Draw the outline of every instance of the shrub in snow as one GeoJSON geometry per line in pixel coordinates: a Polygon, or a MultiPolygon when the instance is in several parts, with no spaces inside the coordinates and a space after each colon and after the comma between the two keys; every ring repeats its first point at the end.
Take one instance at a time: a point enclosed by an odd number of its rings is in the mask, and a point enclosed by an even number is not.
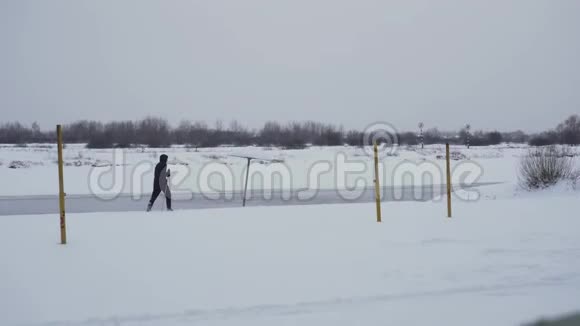
{"type": "Polygon", "coordinates": [[[203,155],[204,157],[209,159],[212,160],[219,160],[226,159],[226,156],[222,155],[212,154],[208,154],[210,155],[203,155]]]}
{"type": "Polygon", "coordinates": [[[12,169],[29,168],[32,166],[44,165],[43,164],[42,162],[24,161],[15,160],[10,162],[7,167],[12,169]]]}
{"type": "MultiPolygon", "coordinates": [[[[469,158],[464,154],[458,151],[451,151],[450,154],[450,160],[465,160],[469,158]]],[[[440,154],[435,157],[438,159],[444,160],[446,159],[446,155],[442,154],[440,154]]]]}
{"type": "Polygon", "coordinates": [[[93,163],[88,161],[78,160],[74,160],[72,161],[66,161],[64,162],[64,166],[71,166],[80,167],[84,165],[92,165],[93,163]]]}
{"type": "Polygon", "coordinates": [[[572,171],[569,178],[571,187],[575,190],[578,189],[578,185],[580,182],[580,170],[577,169],[577,170],[572,171]]]}
{"type": "Polygon", "coordinates": [[[102,160],[97,160],[90,166],[95,167],[108,167],[113,165],[110,162],[102,160]]]}
{"type": "Polygon", "coordinates": [[[542,147],[529,149],[525,156],[521,157],[519,169],[519,181],[521,186],[527,189],[537,189],[546,188],[556,184],[560,181],[571,178],[573,170],[573,161],[566,148],[559,148],[554,146],[542,147]]]}

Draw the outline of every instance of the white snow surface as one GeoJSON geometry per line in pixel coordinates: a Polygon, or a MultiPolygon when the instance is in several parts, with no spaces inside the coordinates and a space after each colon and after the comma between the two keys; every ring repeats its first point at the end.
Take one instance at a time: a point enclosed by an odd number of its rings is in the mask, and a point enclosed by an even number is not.
{"type": "MultiPolygon", "coordinates": [[[[245,177],[246,160],[232,155],[247,155],[266,158],[271,161],[254,160],[251,167],[252,176],[249,181],[249,189],[337,189],[369,187],[373,186],[374,173],[372,157],[362,148],[344,146],[328,147],[313,147],[300,150],[289,150],[259,147],[228,147],[195,149],[180,147],[153,149],[126,149],[117,151],[110,149],[87,149],[81,144],[68,144],[64,151],[65,166],[64,171],[65,190],[67,194],[149,194],[152,189],[153,168],[161,153],[169,154],[169,167],[172,172],[172,193],[195,192],[242,191],[245,177]],[[352,162],[352,173],[340,173],[340,167],[352,162]],[[276,171],[290,175],[282,180],[273,175],[276,171]],[[268,177],[272,174],[272,180],[260,179],[260,175],[268,177]],[[329,164],[329,170],[324,172],[325,163],[329,164]],[[218,175],[225,176],[225,182],[218,175]],[[341,159],[347,163],[340,165],[341,159]],[[219,172],[212,175],[211,171],[219,172]]],[[[55,145],[33,144],[27,147],[5,146],[0,147],[0,178],[10,187],[0,187],[0,196],[54,195],[58,193],[57,155],[55,145]],[[25,166],[14,169],[8,168],[13,161],[24,162],[25,166]]],[[[462,146],[452,146],[451,151],[464,155],[466,160],[452,161],[453,172],[460,163],[473,162],[483,171],[477,182],[504,182],[502,186],[482,189],[484,196],[495,196],[499,193],[513,195],[517,177],[517,162],[527,149],[525,145],[504,144],[496,146],[466,148],[462,146]]],[[[414,146],[396,148],[393,155],[380,156],[380,176],[381,186],[420,184],[423,180],[411,180],[402,178],[402,173],[396,175],[394,171],[406,162],[405,170],[413,173],[420,172],[426,161],[441,172],[430,184],[444,184],[445,160],[440,158],[446,153],[443,145],[431,145],[422,150],[414,146]]],[[[453,173],[454,184],[460,181],[461,173],[453,173]]]]}
{"type": "Polygon", "coordinates": [[[561,193],[550,196],[530,195],[517,198],[454,203],[454,218],[445,218],[445,201],[383,203],[383,223],[376,223],[373,204],[355,204],[279,207],[260,207],[145,213],[115,213],[69,214],[67,220],[69,244],[59,245],[59,217],[55,215],[29,216],[0,216],[0,325],[382,325],[517,325],[542,317],[580,310],[580,199],[577,193],[561,193]]]}

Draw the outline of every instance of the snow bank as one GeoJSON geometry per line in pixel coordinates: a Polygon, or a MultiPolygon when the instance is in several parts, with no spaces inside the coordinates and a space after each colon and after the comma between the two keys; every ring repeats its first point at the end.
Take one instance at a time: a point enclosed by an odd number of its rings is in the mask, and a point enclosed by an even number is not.
{"type": "Polygon", "coordinates": [[[58,215],[0,217],[0,324],[67,325],[461,325],[514,325],[540,317],[579,309],[580,273],[580,203],[577,196],[456,203],[452,220],[445,218],[445,202],[383,204],[383,224],[376,224],[372,204],[249,208],[184,211],[165,213],[72,214],[68,216],[68,246],[58,245],[58,215]]]}

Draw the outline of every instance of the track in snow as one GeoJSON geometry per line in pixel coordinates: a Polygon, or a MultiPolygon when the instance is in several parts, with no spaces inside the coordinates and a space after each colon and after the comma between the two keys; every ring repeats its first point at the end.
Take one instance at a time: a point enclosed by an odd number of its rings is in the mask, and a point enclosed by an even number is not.
{"type": "MultiPolygon", "coordinates": [[[[249,190],[246,206],[312,205],[348,203],[365,203],[374,201],[374,187],[348,191],[340,191],[332,189],[323,189],[316,191],[307,190],[287,192],[274,189],[268,197],[263,194],[269,194],[263,191],[249,190]]],[[[66,211],[72,213],[135,211],[144,211],[149,199],[149,193],[134,199],[132,195],[124,194],[108,199],[102,199],[94,195],[67,195],[66,200],[66,211]]],[[[57,214],[59,211],[57,195],[38,195],[36,196],[10,196],[0,197],[0,215],[23,215],[46,214],[57,214]]],[[[242,193],[238,192],[213,194],[212,199],[199,193],[183,194],[174,194],[173,209],[200,209],[238,207],[242,206],[242,193]]],[[[390,186],[382,188],[383,202],[396,201],[428,201],[445,193],[445,185],[427,186],[403,186],[398,187],[390,186]]],[[[157,200],[153,209],[160,210],[165,208],[165,200],[162,194],[157,200]]],[[[475,188],[482,186],[491,185],[498,183],[475,183],[467,186],[462,189],[475,188]]]]}

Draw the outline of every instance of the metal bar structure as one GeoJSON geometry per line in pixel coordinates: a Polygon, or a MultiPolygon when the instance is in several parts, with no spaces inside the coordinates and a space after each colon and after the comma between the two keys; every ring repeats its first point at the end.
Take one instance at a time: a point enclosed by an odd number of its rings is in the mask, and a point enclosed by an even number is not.
{"type": "Polygon", "coordinates": [[[376,208],[377,220],[379,224],[382,220],[381,211],[381,207],[380,200],[381,202],[380,186],[379,179],[378,158],[378,147],[376,142],[375,140],[373,145],[374,157],[374,172],[375,194],[376,208]]]}
{"type": "Polygon", "coordinates": [[[242,203],[244,208],[246,205],[246,200],[247,190],[249,178],[249,174],[251,162],[251,160],[255,159],[257,160],[273,162],[277,162],[278,160],[271,158],[262,158],[254,156],[232,154],[228,156],[232,156],[231,157],[243,158],[247,160],[247,167],[246,172],[245,183],[243,193],[243,201],[242,203]]]}
{"type": "Polygon", "coordinates": [[[467,135],[467,140],[466,145],[469,150],[470,147],[470,134],[468,130],[467,135]]]}
{"type": "Polygon", "coordinates": [[[470,135],[471,126],[470,124],[466,124],[465,128],[466,130],[466,145],[469,150],[470,147],[470,143],[471,133],[470,135]]]}
{"type": "Polygon", "coordinates": [[[246,198],[248,183],[249,178],[249,174],[250,166],[252,158],[248,157],[247,158],[247,168],[245,182],[244,190],[243,195],[243,207],[247,206],[246,205],[246,198]]]}
{"type": "Polygon", "coordinates": [[[449,143],[446,143],[446,170],[447,192],[447,202],[448,218],[452,218],[451,194],[451,178],[450,157],[450,148],[449,143]]]}
{"type": "Polygon", "coordinates": [[[420,122],[418,125],[418,126],[420,130],[419,137],[421,148],[422,149],[424,149],[424,142],[423,129],[424,125],[423,122],[420,122]]]}
{"type": "Polygon", "coordinates": [[[60,219],[60,226],[61,244],[67,244],[66,228],[65,207],[64,177],[63,174],[63,149],[62,126],[58,124],[56,128],[57,140],[58,162],[59,186],[59,197],[60,219]]]}

